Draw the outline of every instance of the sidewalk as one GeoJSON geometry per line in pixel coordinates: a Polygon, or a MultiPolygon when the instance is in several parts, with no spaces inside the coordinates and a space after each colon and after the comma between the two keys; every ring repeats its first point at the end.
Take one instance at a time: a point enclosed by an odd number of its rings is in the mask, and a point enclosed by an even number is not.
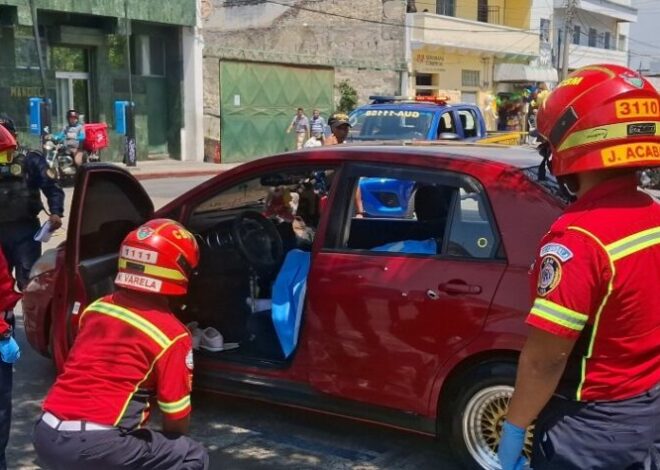
{"type": "Polygon", "coordinates": [[[216,175],[239,165],[241,163],[220,164],[201,162],[184,162],[172,159],[164,159],[160,160],[156,160],[138,161],[136,167],[128,167],[120,163],[115,163],[119,166],[127,170],[139,180],[162,178],[202,176],[207,175],[216,175]]]}

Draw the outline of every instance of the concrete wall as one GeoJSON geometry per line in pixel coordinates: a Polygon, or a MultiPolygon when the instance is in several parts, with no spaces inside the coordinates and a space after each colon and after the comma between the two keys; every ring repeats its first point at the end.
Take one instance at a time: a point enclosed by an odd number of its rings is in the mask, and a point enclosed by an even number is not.
{"type": "MultiPolygon", "coordinates": [[[[357,90],[362,104],[371,94],[396,94],[400,92],[401,74],[405,70],[404,47],[404,27],[406,4],[405,0],[282,0],[290,6],[282,6],[256,0],[252,2],[226,0],[203,0],[202,19],[204,42],[204,113],[205,151],[207,159],[212,156],[220,134],[218,64],[220,60],[233,60],[330,67],[334,68],[337,82],[346,79],[357,90]]],[[[336,94],[336,103],[340,97],[336,94]]]]}

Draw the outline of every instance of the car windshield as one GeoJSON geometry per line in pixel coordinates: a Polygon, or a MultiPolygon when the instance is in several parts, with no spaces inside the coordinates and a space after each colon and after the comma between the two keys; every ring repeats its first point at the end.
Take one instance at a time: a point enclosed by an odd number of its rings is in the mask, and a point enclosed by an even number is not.
{"type": "Polygon", "coordinates": [[[545,176],[541,178],[540,171],[540,165],[535,165],[527,168],[523,168],[522,171],[529,179],[543,188],[547,192],[551,194],[563,202],[567,204],[571,202],[571,198],[567,192],[563,190],[556,179],[549,171],[545,170],[545,176]]]}
{"type": "Polygon", "coordinates": [[[426,139],[433,120],[434,113],[430,111],[421,111],[413,109],[402,109],[398,108],[386,109],[381,108],[377,109],[358,109],[350,115],[351,128],[350,140],[392,140],[415,139],[426,139]]]}

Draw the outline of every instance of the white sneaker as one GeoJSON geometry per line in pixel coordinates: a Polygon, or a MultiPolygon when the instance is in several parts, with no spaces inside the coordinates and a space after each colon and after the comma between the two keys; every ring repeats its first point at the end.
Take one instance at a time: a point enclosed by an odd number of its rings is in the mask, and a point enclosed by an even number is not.
{"type": "Polygon", "coordinates": [[[190,331],[192,339],[192,346],[195,351],[199,349],[203,331],[199,326],[198,321],[193,321],[186,325],[187,329],[190,331]]]}
{"type": "Polygon", "coordinates": [[[204,329],[201,336],[200,347],[203,349],[214,352],[224,351],[237,348],[239,346],[238,343],[224,343],[224,339],[221,333],[216,329],[212,327],[207,327],[209,328],[204,329]]]}

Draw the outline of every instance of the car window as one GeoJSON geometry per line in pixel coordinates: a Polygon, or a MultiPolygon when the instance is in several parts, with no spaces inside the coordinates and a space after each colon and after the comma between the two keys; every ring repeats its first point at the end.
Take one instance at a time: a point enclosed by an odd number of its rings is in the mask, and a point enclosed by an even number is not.
{"type": "Polygon", "coordinates": [[[483,192],[467,187],[461,187],[459,191],[459,198],[455,206],[448,238],[447,250],[446,255],[451,256],[474,258],[492,258],[496,257],[499,245],[497,236],[490,218],[483,192]]]}
{"type": "Polygon", "coordinates": [[[478,137],[478,122],[476,114],[474,110],[468,109],[463,109],[458,111],[459,118],[461,122],[463,128],[464,134],[466,138],[474,137],[478,137]]]}
{"type": "Polygon", "coordinates": [[[427,173],[411,173],[401,176],[390,175],[387,171],[380,172],[376,170],[350,176],[347,186],[342,185],[342,192],[344,199],[338,197],[340,207],[333,208],[333,216],[341,217],[341,223],[332,224],[343,228],[338,238],[326,237],[326,247],[346,251],[353,251],[407,255],[422,255],[435,256],[441,253],[452,204],[459,189],[447,179],[427,173]]]}
{"type": "Polygon", "coordinates": [[[359,109],[351,114],[351,131],[350,138],[354,140],[389,140],[412,139],[426,139],[433,120],[433,112],[410,109],[359,109]]]}
{"type": "Polygon", "coordinates": [[[109,254],[116,254],[126,234],[144,222],[150,215],[138,204],[140,199],[133,196],[134,188],[125,177],[111,173],[99,178],[91,178],[84,201],[80,231],[80,259],[82,260],[109,254]]]}
{"type": "Polygon", "coordinates": [[[440,117],[438,128],[438,135],[445,133],[456,133],[457,131],[454,119],[454,114],[450,111],[446,111],[448,112],[443,113],[440,117]]]}
{"type": "MultiPolygon", "coordinates": [[[[254,175],[248,179],[225,188],[200,202],[192,211],[187,227],[197,234],[208,234],[210,228],[224,224],[230,224],[236,216],[246,211],[257,212],[271,220],[276,226],[283,239],[288,237],[292,245],[296,245],[296,239],[301,237],[306,240],[305,247],[309,248],[314,237],[323,210],[326,205],[335,169],[321,168],[297,169],[254,175]]],[[[212,234],[215,238],[220,232],[216,229],[212,234]]]]}

